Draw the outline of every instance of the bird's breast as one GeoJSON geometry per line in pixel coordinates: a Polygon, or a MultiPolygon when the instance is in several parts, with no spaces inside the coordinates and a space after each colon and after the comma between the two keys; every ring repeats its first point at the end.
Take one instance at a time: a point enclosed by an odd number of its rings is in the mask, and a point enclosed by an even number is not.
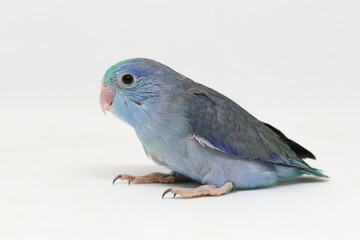
{"type": "Polygon", "coordinates": [[[164,160],[165,159],[163,159],[156,155],[149,155],[149,158],[155,162],[157,164],[163,166],[168,167],[168,166],[164,160]]]}

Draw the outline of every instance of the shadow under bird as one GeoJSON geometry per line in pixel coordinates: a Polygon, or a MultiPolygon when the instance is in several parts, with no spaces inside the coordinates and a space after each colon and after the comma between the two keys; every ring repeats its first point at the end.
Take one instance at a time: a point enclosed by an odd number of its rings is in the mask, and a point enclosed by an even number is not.
{"type": "Polygon", "coordinates": [[[202,186],[192,189],[186,189],[174,187],[166,190],[163,195],[170,193],[181,195],[186,198],[204,196],[215,196],[224,194],[232,190],[241,189],[248,189],[275,185],[280,178],[291,178],[306,174],[322,177],[327,177],[321,170],[310,167],[303,159],[308,158],[315,159],[314,155],[299,144],[288,138],[280,131],[274,127],[257,119],[230,99],[214,90],[193,81],[162,64],[150,59],[137,58],[119,62],[108,69],[102,81],[102,89],[100,95],[100,102],[103,112],[109,111],[132,126],[140,140],[146,153],[154,162],[171,170],[171,174],[159,173],[153,173],[143,176],[134,176],[123,174],[116,177],[113,182],[119,179],[135,183],[175,183],[190,179],[200,182],[202,186]]]}

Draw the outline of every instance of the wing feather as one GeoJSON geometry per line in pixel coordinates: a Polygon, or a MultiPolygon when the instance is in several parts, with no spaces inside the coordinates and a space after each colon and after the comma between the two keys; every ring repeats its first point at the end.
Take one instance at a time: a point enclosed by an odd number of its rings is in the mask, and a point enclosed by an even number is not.
{"type": "Polygon", "coordinates": [[[302,164],[294,150],[289,145],[284,134],[280,134],[267,125],[258,120],[230,99],[213,90],[201,85],[186,90],[185,97],[189,107],[186,110],[186,114],[192,133],[202,145],[239,158],[264,161],[275,164],[294,166],[307,166],[302,164]]]}

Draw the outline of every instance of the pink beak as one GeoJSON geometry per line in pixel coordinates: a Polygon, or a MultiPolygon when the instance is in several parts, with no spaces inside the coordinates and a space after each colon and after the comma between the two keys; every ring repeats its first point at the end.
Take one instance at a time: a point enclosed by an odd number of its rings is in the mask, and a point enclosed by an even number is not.
{"type": "Polygon", "coordinates": [[[106,115],[106,111],[110,108],[113,102],[114,96],[115,98],[116,93],[109,85],[105,84],[103,84],[100,95],[100,104],[101,108],[105,115],[106,115]]]}

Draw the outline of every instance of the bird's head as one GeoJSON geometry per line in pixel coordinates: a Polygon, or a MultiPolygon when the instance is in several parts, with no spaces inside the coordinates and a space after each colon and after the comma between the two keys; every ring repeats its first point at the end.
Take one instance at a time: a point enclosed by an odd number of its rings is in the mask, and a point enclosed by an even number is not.
{"type": "Polygon", "coordinates": [[[150,59],[136,58],[122,61],[114,65],[107,70],[102,81],[102,89],[100,95],[100,104],[103,112],[110,111],[134,127],[139,124],[144,123],[151,114],[158,109],[161,104],[166,104],[163,98],[170,96],[171,88],[177,73],[168,67],[150,59]]]}

